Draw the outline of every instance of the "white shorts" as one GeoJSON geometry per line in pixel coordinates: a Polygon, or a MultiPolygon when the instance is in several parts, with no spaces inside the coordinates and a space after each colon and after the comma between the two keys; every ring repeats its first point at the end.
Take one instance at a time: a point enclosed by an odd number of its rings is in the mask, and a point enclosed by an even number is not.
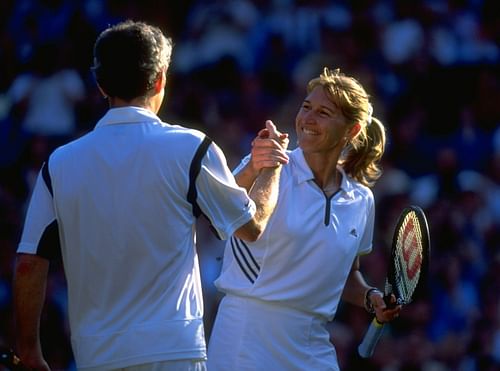
{"type": "Polygon", "coordinates": [[[226,295],[221,301],[215,323],[209,340],[207,367],[209,371],[270,371],[339,371],[336,354],[323,320],[306,313],[284,306],[248,298],[226,295]]]}

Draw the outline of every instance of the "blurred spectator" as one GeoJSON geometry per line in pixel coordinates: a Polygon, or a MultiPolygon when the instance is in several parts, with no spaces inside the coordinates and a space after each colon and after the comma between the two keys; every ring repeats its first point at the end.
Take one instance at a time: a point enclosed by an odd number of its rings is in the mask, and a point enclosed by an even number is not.
{"type": "Polygon", "coordinates": [[[42,135],[65,140],[71,137],[76,131],[76,118],[75,112],[76,104],[83,99],[85,93],[83,83],[79,74],[73,69],[64,66],[63,54],[56,44],[43,44],[37,49],[31,62],[31,70],[18,76],[13,82],[9,90],[9,94],[14,105],[20,105],[24,117],[22,117],[22,127],[25,132],[31,135],[42,135]]]}
{"type": "Polygon", "coordinates": [[[433,287],[433,309],[432,320],[429,325],[430,338],[438,344],[444,341],[449,337],[458,338],[462,336],[466,336],[470,330],[479,313],[479,299],[477,286],[466,277],[464,277],[459,257],[447,255],[436,262],[439,275],[433,287]]]}

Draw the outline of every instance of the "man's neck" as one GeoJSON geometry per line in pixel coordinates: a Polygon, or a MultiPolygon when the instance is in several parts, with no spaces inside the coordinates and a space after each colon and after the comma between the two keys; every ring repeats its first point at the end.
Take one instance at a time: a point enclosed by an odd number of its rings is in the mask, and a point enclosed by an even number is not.
{"type": "Polygon", "coordinates": [[[131,106],[143,108],[153,112],[156,114],[159,111],[156,107],[155,101],[152,99],[137,98],[130,100],[124,100],[120,98],[114,97],[109,97],[109,108],[115,108],[126,107],[131,106]]]}

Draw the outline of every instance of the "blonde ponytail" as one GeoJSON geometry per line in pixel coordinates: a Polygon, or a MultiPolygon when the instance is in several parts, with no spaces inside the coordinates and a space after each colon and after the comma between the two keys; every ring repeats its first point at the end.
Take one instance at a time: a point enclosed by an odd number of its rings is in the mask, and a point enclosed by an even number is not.
{"type": "Polygon", "coordinates": [[[345,149],[340,160],[340,163],[344,170],[355,180],[371,188],[382,174],[382,170],[380,166],[379,162],[383,155],[385,148],[386,138],[385,129],[381,121],[373,116],[370,124],[365,125],[358,135],[345,149]]]}

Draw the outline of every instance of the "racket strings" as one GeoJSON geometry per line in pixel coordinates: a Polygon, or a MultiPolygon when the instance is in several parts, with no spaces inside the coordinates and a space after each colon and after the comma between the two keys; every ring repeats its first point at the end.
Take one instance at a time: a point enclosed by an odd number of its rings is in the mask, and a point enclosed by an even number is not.
{"type": "Polygon", "coordinates": [[[399,279],[396,283],[400,295],[403,301],[408,302],[412,296],[418,284],[422,265],[423,256],[422,233],[419,221],[415,213],[410,212],[404,218],[399,229],[396,242],[396,248],[395,265],[396,275],[399,279]]]}

